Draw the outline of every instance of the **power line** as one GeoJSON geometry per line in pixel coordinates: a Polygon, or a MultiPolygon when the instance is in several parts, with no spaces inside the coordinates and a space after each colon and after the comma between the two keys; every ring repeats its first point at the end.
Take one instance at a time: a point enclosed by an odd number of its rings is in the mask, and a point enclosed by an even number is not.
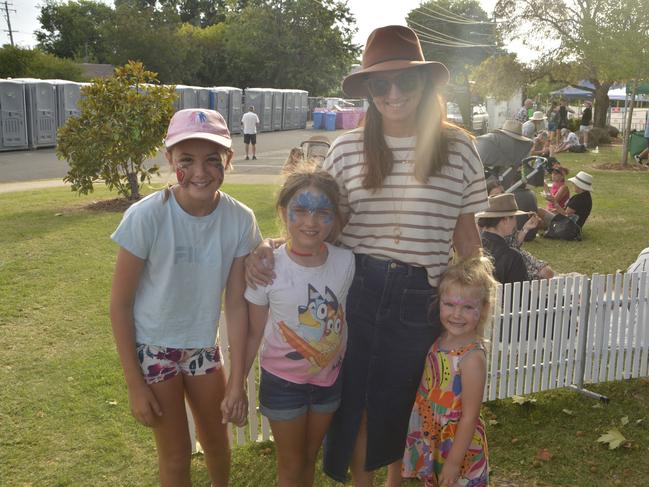
{"type": "Polygon", "coordinates": [[[422,42],[438,45],[444,45],[450,47],[496,47],[494,44],[479,44],[463,39],[458,38],[438,31],[413,21],[408,21],[409,25],[420,38],[422,42]],[[418,29],[412,26],[420,27],[418,29]]]}
{"type": "Polygon", "coordinates": [[[434,5],[436,9],[441,11],[436,11],[429,7],[422,5],[418,9],[422,15],[444,22],[471,25],[493,25],[495,22],[487,21],[479,21],[462,16],[435,4],[428,4],[430,5],[434,5]]]}

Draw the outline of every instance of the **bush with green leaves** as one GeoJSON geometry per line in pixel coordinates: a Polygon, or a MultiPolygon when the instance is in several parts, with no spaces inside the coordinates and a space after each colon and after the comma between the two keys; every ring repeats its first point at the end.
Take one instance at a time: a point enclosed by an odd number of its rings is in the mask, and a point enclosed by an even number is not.
{"type": "Polygon", "coordinates": [[[104,182],[110,190],[116,189],[120,195],[130,199],[140,199],[140,185],[150,180],[151,175],[159,173],[158,165],[147,168],[143,165],[146,159],[154,156],[162,143],[168,123],[173,113],[173,102],[176,97],[174,87],[160,85],[154,72],[146,71],[142,63],[129,61],[125,66],[116,68],[113,78],[95,79],[92,84],[81,88],[82,98],[80,105],[80,116],[68,119],[65,125],[59,129],[58,136],[57,156],[68,161],[70,168],[63,180],[72,184],[72,190],[82,194],[93,192],[93,183],[104,182]]]}

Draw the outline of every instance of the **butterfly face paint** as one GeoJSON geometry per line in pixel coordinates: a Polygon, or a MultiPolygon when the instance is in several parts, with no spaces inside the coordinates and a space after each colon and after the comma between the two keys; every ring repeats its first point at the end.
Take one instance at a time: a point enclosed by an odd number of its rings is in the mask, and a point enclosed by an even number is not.
{"type": "Polygon", "coordinates": [[[449,334],[456,336],[475,333],[480,321],[483,305],[479,290],[475,288],[453,285],[444,292],[440,298],[440,319],[444,327],[449,334]]]}
{"type": "Polygon", "coordinates": [[[187,184],[184,185],[183,182],[185,179],[186,174],[184,168],[178,168],[176,171],[176,175],[178,183],[182,186],[184,186],[187,184]]]}
{"type": "Polygon", "coordinates": [[[335,212],[334,206],[328,197],[324,194],[316,190],[308,189],[295,195],[288,205],[288,217],[291,223],[295,223],[298,218],[303,218],[309,215],[315,216],[319,222],[329,225],[333,223],[335,212]]]}

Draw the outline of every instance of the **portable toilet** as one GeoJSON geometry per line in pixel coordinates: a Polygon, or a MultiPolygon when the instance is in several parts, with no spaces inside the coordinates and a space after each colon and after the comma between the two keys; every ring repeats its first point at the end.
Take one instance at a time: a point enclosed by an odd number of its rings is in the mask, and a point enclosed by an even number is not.
{"type": "Polygon", "coordinates": [[[267,88],[246,88],[244,92],[245,94],[245,106],[244,111],[248,111],[249,107],[253,106],[256,114],[258,115],[260,121],[259,128],[261,132],[272,131],[272,90],[267,88]]]}
{"type": "Polygon", "coordinates": [[[282,126],[282,130],[289,130],[294,128],[294,109],[295,111],[294,103],[295,95],[294,91],[290,90],[284,90],[283,109],[282,126]]]}
{"type": "Polygon", "coordinates": [[[0,80],[0,150],[4,151],[8,150],[27,149],[28,147],[27,122],[25,85],[23,83],[9,80],[0,80]]]}
{"type": "Polygon", "coordinates": [[[283,99],[284,95],[284,90],[272,90],[272,130],[275,131],[282,130],[283,99]]]}
{"type": "Polygon", "coordinates": [[[57,126],[61,128],[69,118],[79,116],[80,114],[79,103],[81,99],[81,84],[75,82],[64,80],[46,80],[55,85],[57,106],[57,126]]]}
{"type": "Polygon", "coordinates": [[[176,93],[178,96],[174,103],[174,107],[176,111],[189,108],[199,108],[198,101],[197,92],[195,87],[183,85],[176,85],[175,88],[176,93]]]}
{"type": "Polygon", "coordinates": [[[229,90],[224,87],[215,87],[210,89],[210,103],[209,108],[217,111],[223,116],[226,121],[231,132],[232,132],[232,121],[230,120],[229,105],[229,90]]]}
{"type": "Polygon", "coordinates": [[[196,87],[193,89],[195,89],[197,100],[197,108],[201,108],[210,109],[210,88],[196,87]]]}
{"type": "Polygon", "coordinates": [[[300,108],[298,118],[297,116],[298,124],[297,122],[298,127],[296,128],[304,129],[306,128],[308,116],[308,92],[303,90],[299,90],[298,95],[300,102],[300,108]]]}
{"type": "Polygon", "coordinates": [[[56,90],[55,85],[46,81],[34,79],[20,79],[16,80],[25,84],[26,115],[27,125],[28,146],[32,149],[44,147],[52,147],[56,145],[57,118],[57,107],[56,90]]]}
{"type": "Polygon", "coordinates": [[[295,97],[293,99],[295,102],[295,111],[293,114],[293,129],[300,129],[300,119],[302,112],[302,96],[300,90],[293,90],[293,93],[295,93],[295,97]]]}
{"type": "Polygon", "coordinates": [[[228,87],[229,95],[229,114],[228,118],[230,131],[236,134],[241,133],[241,119],[243,112],[243,90],[239,88],[228,87]]]}

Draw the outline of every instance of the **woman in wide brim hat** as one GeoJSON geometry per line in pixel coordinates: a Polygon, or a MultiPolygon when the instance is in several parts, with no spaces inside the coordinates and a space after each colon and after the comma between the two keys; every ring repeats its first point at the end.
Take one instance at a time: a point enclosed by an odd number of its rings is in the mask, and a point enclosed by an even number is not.
{"type": "MultiPolygon", "coordinates": [[[[338,181],[349,218],[340,240],[356,254],[356,274],[347,301],[348,347],[344,364],[342,400],[325,440],[324,469],[335,480],[344,481],[350,465],[354,485],[370,485],[373,470],[388,465],[388,485],[400,485],[401,464],[411,410],[428,350],[441,330],[437,315],[430,321],[427,314],[437,294],[438,278],[448,265],[449,248],[453,247],[460,258],[471,255],[480,249],[480,238],[473,214],[487,206],[483,168],[471,139],[464,131],[445,121],[445,104],[438,94],[449,79],[449,72],[442,63],[425,60],[420,43],[414,31],[404,26],[387,26],[374,30],[367,40],[360,69],[343,79],[342,88],[348,97],[366,97],[370,101],[363,127],[349,132],[335,140],[323,165],[338,181]]],[[[406,468],[406,474],[413,475],[412,469],[406,468]]]]}
{"type": "MultiPolygon", "coordinates": [[[[363,126],[338,137],[332,145],[322,167],[337,180],[341,193],[341,208],[347,219],[340,241],[356,253],[355,276],[346,301],[346,323],[341,328],[349,333],[342,379],[341,404],[332,421],[325,440],[323,468],[334,479],[345,482],[350,465],[354,485],[371,485],[372,471],[388,464],[388,486],[400,485],[401,465],[410,414],[428,350],[442,329],[437,314],[428,317],[429,310],[437,295],[436,287],[440,276],[448,266],[451,247],[460,258],[478,253],[481,243],[473,214],[487,206],[484,171],[471,137],[445,120],[444,102],[438,94],[450,78],[444,64],[425,60],[420,43],[414,31],[404,26],[386,26],[375,30],[368,38],[363,55],[361,69],[346,77],[342,85],[347,96],[368,98],[369,106],[363,126]]],[[[273,254],[268,242],[247,259],[247,281],[253,284],[268,284],[273,278],[273,254]]],[[[309,445],[307,451],[317,452],[318,445],[309,445]]],[[[327,418],[320,417],[324,430],[328,425],[327,418]]]]}

